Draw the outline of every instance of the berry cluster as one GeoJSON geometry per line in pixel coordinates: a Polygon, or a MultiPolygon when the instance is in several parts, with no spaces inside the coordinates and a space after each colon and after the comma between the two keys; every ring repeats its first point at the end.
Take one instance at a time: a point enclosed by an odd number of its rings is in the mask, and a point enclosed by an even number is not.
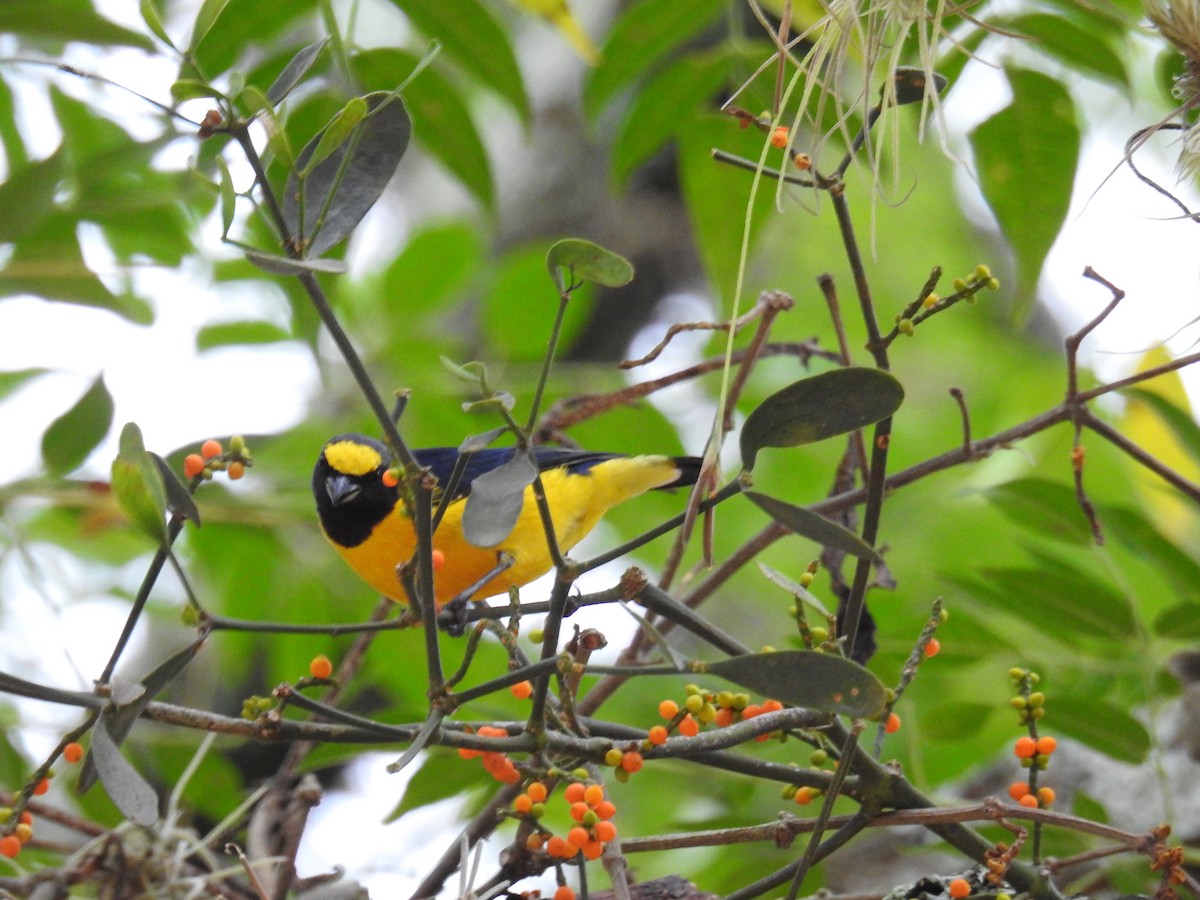
{"type": "MultiPolygon", "coordinates": [[[[655,726],[648,731],[647,746],[656,746],[665,743],[670,734],[675,731],[685,737],[692,737],[698,734],[702,726],[709,725],[724,727],[768,713],[782,709],[783,705],[779,700],[769,699],[759,704],[751,703],[749,694],[742,692],[737,693],[726,691],[713,692],[695,684],[687,684],[685,688],[686,697],[682,707],[673,699],[665,699],[659,703],[658,713],[668,724],[655,726]]],[[[761,742],[780,733],[756,735],[756,740],[761,742]]]]}
{"type": "Polygon", "coordinates": [[[230,480],[238,480],[244,476],[246,468],[252,465],[251,454],[243,437],[235,434],[229,441],[229,450],[225,451],[220,441],[211,438],[203,442],[199,453],[193,453],[186,456],[183,462],[183,473],[190,481],[210,480],[215,472],[225,471],[230,480]]]}
{"type": "MultiPolygon", "coordinates": [[[[0,856],[11,859],[16,857],[24,845],[33,837],[33,814],[27,809],[22,809],[18,812],[10,807],[0,807],[0,856]],[[13,824],[14,814],[17,820],[13,824]]],[[[84,748],[78,742],[70,742],[63,747],[62,757],[67,763],[75,764],[81,761],[84,755],[84,748]]],[[[48,772],[46,776],[41,778],[33,788],[31,792],[33,796],[41,796],[48,793],[53,772],[48,772]]]]}
{"type": "Polygon", "coordinates": [[[1030,770],[1028,781],[1016,781],[1010,785],[1008,793],[1013,800],[1023,806],[1031,808],[1048,807],[1054,803],[1056,796],[1053,788],[1037,785],[1037,774],[1048,768],[1051,757],[1057,748],[1055,737],[1037,734],[1037,723],[1045,714],[1045,696],[1043,692],[1031,690],[1040,679],[1037,673],[1021,668],[1013,668],[1008,671],[1017,693],[1009,703],[1018,713],[1019,722],[1028,729],[1028,734],[1017,739],[1012,750],[1023,768],[1030,770]]]}
{"type": "MultiPolygon", "coordinates": [[[[484,751],[463,747],[459,747],[458,751],[459,757],[465,760],[480,758],[486,771],[499,781],[506,784],[515,784],[521,780],[521,775],[511,760],[506,754],[496,751],[484,751]]],[[[507,731],[503,728],[492,726],[480,726],[476,732],[479,736],[490,737],[507,737],[507,731]]]]}
{"type": "MultiPolygon", "coordinates": [[[[606,798],[603,784],[584,780],[574,780],[567,784],[562,793],[563,800],[569,804],[569,814],[576,823],[564,835],[555,835],[541,825],[539,820],[544,816],[550,789],[542,781],[534,781],[514,800],[513,809],[517,816],[533,823],[535,828],[526,841],[526,848],[532,851],[543,850],[551,858],[567,860],[582,854],[584,859],[595,860],[601,856],[605,845],[616,837],[617,829],[611,820],[617,811],[615,805],[606,798]]],[[[587,770],[580,770],[573,774],[587,778],[587,770]]]]}

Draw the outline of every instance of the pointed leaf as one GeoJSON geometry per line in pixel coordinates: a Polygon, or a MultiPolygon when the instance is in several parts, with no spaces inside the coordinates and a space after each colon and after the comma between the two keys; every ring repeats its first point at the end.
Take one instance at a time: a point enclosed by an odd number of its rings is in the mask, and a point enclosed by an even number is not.
{"type": "Polygon", "coordinates": [[[869,368],[846,368],[833,370],[800,380],[770,396],[751,412],[743,426],[740,441],[743,464],[747,470],[752,469],[758,452],[761,448],[798,446],[848,432],[883,419],[895,412],[903,400],[903,390],[899,382],[887,372],[869,368]]]}
{"type": "Polygon", "coordinates": [[[1070,642],[1075,636],[1088,636],[1125,641],[1136,628],[1128,600],[1107,584],[1088,574],[1063,565],[1056,570],[1043,566],[1039,568],[989,568],[981,570],[995,593],[980,599],[994,599],[1004,610],[1019,616],[1042,632],[1070,642]]]}
{"type": "Polygon", "coordinates": [[[1045,259],[1065,219],[1069,207],[1081,140],[1074,102],[1063,84],[1043,74],[1017,68],[1005,69],[1013,94],[1012,103],[977,127],[970,135],[983,194],[1016,258],[1018,278],[1015,315],[1023,320],[1033,307],[1037,282],[1045,259]]]}
{"type": "Polygon", "coordinates": [[[167,33],[159,11],[153,0],[140,0],[139,9],[143,21],[151,32],[171,48],[175,50],[175,46],[167,33]]]}
{"type": "Polygon", "coordinates": [[[1056,731],[1076,739],[1118,760],[1135,764],[1144,762],[1151,745],[1151,739],[1145,727],[1122,707],[1093,695],[1068,695],[1055,692],[1053,699],[1053,726],[1056,731]]]}
{"type": "Polygon", "coordinates": [[[346,263],[342,260],[317,258],[299,259],[255,251],[248,250],[244,251],[246,260],[268,274],[296,276],[307,272],[337,274],[341,274],[347,271],[346,263]]]}
{"type": "Polygon", "coordinates": [[[880,714],[886,702],[886,688],[872,673],[855,663],[841,657],[814,651],[779,651],[735,657],[707,664],[705,670],[765,696],[792,705],[818,711],[860,718],[869,718],[880,714]]]}
{"type": "Polygon", "coordinates": [[[4,0],[0,5],[0,33],[24,34],[38,40],[75,41],[95,45],[120,45],[138,47],[150,53],[156,50],[155,44],[146,35],[123,27],[96,13],[90,4],[85,5],[61,0],[4,0]]]}
{"type": "Polygon", "coordinates": [[[1074,490],[1065,484],[1037,478],[1026,478],[1000,484],[982,491],[984,498],[1009,520],[1023,530],[1075,545],[1088,545],[1093,539],[1089,525],[1079,506],[1074,490]]]}
{"type": "MultiPolygon", "coordinates": [[[[1157,391],[1134,388],[1122,392],[1129,397],[1147,405],[1162,421],[1173,434],[1176,439],[1178,449],[1185,451],[1192,457],[1193,462],[1200,462],[1200,428],[1190,411],[1177,405],[1168,397],[1157,391]]],[[[1182,398],[1186,403],[1186,395],[1182,398]]]]}
{"type": "Polygon", "coordinates": [[[451,4],[441,0],[393,0],[425,36],[440,42],[446,55],[477,79],[482,86],[497,93],[515,109],[527,125],[531,120],[531,112],[520,69],[507,32],[500,26],[487,7],[476,0],[455,0],[451,4]]]}
{"type": "Polygon", "coordinates": [[[239,321],[214,324],[203,327],[196,334],[196,348],[201,351],[233,345],[245,345],[275,343],[290,340],[292,335],[285,329],[270,322],[260,321],[239,321]]]}
{"type": "Polygon", "coordinates": [[[41,451],[47,470],[54,475],[63,475],[79,467],[106,436],[111,428],[114,409],[113,401],[105,385],[103,376],[99,376],[77,402],[68,410],[52,422],[43,435],[41,451]]]}
{"type": "Polygon", "coordinates": [[[194,22],[189,44],[189,55],[207,35],[228,4],[229,0],[204,0],[194,22]]]}
{"type": "Polygon", "coordinates": [[[121,509],[131,521],[161,544],[165,545],[167,535],[165,523],[166,503],[165,487],[157,466],[144,448],[140,430],[135,423],[127,423],[122,430],[118,455],[112,463],[111,478],[113,495],[121,509]]]}
{"type": "Polygon", "coordinates": [[[617,287],[625,285],[633,279],[634,273],[632,264],[623,257],[589,241],[578,239],[563,239],[552,245],[547,254],[547,267],[554,282],[560,293],[582,281],[589,281],[608,287],[617,287]]]}
{"type": "Polygon", "coordinates": [[[17,390],[26,382],[51,370],[43,368],[28,368],[26,369],[4,372],[0,372],[0,400],[17,390]]]}
{"type": "Polygon", "coordinates": [[[1200,638],[1200,603],[1186,602],[1163,610],[1155,619],[1153,626],[1155,633],[1162,637],[1174,639],[1194,641],[1200,638]]]}
{"type": "Polygon", "coordinates": [[[467,541],[478,547],[492,547],[502,542],[511,533],[523,506],[525,490],[536,478],[537,470],[527,453],[518,451],[513,459],[473,480],[462,519],[462,528],[467,541]]]}
{"type": "Polygon", "coordinates": [[[228,166],[223,157],[218,155],[216,159],[219,176],[219,189],[223,239],[227,237],[234,221],[237,196],[228,166]]]}
{"type": "Polygon", "coordinates": [[[102,712],[93,730],[89,758],[94,763],[95,771],[110,798],[125,817],[136,824],[146,826],[154,824],[158,818],[158,799],[153,789],[123,756],[114,740],[109,734],[106,714],[102,712]]]}
{"type": "MultiPolygon", "coordinates": [[[[379,198],[403,156],[411,134],[411,121],[400,99],[379,91],[364,97],[372,113],[359,124],[350,141],[341,145],[302,182],[293,173],[289,177],[284,197],[284,217],[292,234],[309,242],[305,256],[318,257],[348,236],[379,198]],[[303,191],[303,223],[301,223],[299,200],[303,191]]],[[[297,165],[303,168],[322,140],[319,134],[306,146],[297,159],[297,165]]]]}
{"type": "Polygon", "coordinates": [[[266,92],[267,99],[273,104],[281,103],[309,72],[317,60],[330,38],[326,37],[307,46],[297,52],[276,78],[266,92]]]}
{"type": "Polygon", "coordinates": [[[876,561],[882,560],[878,553],[851,531],[815,512],[754,491],[743,491],[745,496],[766,512],[776,521],[796,534],[810,539],[824,547],[830,547],[860,558],[876,561]]]}
{"type": "Polygon", "coordinates": [[[170,92],[173,99],[178,102],[202,98],[226,99],[225,94],[204,80],[193,79],[181,79],[176,81],[171,85],[170,92]]]}
{"type": "Polygon", "coordinates": [[[301,173],[301,178],[306,178],[314,168],[330,156],[346,142],[354,129],[365,117],[368,111],[367,102],[361,97],[353,97],[338,112],[320,134],[317,145],[304,164],[301,173]]]}
{"type": "Polygon", "coordinates": [[[472,454],[487,447],[510,429],[506,426],[501,426],[478,435],[469,436],[463,440],[457,449],[460,455],[472,454]]]}
{"type": "Polygon", "coordinates": [[[757,567],[769,580],[789,593],[793,596],[811,606],[821,615],[827,619],[833,620],[833,616],[818,598],[801,585],[774,569],[761,562],[756,562],[757,567]]]}
{"type": "Polygon", "coordinates": [[[44,159],[9,172],[5,181],[0,184],[0,209],[20,210],[21,214],[0,217],[0,242],[14,242],[33,232],[55,209],[55,198],[60,182],[67,170],[65,154],[59,151],[44,159]]]}
{"type": "Polygon", "coordinates": [[[198,527],[201,523],[199,513],[194,498],[180,479],[175,470],[159,454],[148,452],[149,458],[154,462],[158,469],[164,485],[166,496],[166,505],[169,512],[182,518],[190,520],[198,527]]]}
{"type": "MultiPolygon", "coordinates": [[[[1031,38],[1027,45],[1065,64],[1070,71],[1091,76],[1127,90],[1131,88],[1128,70],[1124,62],[1105,37],[1076,23],[1064,15],[1041,12],[1008,17],[1000,17],[992,22],[1000,27],[1031,38]]],[[[1102,20],[1103,16],[1096,16],[1095,20],[1102,20]]]]}

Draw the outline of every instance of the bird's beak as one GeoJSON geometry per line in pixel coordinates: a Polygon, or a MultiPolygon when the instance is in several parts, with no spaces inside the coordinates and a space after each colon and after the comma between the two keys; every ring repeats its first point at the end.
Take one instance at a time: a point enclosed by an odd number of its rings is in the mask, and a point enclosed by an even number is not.
{"type": "Polygon", "coordinates": [[[361,488],[346,475],[331,475],[325,481],[326,492],[334,507],[352,501],[358,494],[361,488]]]}

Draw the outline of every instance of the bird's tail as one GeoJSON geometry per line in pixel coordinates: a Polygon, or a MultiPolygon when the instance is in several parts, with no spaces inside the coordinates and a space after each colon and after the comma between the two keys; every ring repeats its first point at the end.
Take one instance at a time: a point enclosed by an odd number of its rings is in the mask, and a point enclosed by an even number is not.
{"type": "Polygon", "coordinates": [[[695,484],[699,476],[701,467],[703,461],[701,457],[683,456],[670,459],[680,473],[674,481],[661,485],[659,489],[666,489],[689,486],[695,484]]]}

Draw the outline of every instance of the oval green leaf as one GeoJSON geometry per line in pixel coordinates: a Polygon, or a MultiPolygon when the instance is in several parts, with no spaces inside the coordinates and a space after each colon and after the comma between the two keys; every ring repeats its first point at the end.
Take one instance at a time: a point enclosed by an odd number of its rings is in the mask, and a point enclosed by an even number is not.
{"type": "Polygon", "coordinates": [[[327,36],[299,50],[276,78],[266,92],[266,96],[271,103],[278,104],[294,89],[311,69],[329,40],[327,36]]]}
{"type": "Polygon", "coordinates": [[[112,463],[111,476],[112,491],[118,505],[130,520],[158,542],[165,545],[167,536],[165,523],[166,505],[166,490],[157,465],[145,450],[140,430],[135,423],[127,423],[122,430],[118,454],[112,463]]]}
{"type": "Polygon", "coordinates": [[[758,451],[765,447],[792,447],[814,442],[848,432],[883,419],[895,412],[902,402],[904,394],[900,383],[890,374],[876,369],[851,367],[833,370],[798,381],[770,396],[751,412],[742,428],[740,443],[743,466],[752,470],[758,451]]]}
{"type": "Polygon", "coordinates": [[[812,511],[757,492],[743,491],[746,497],[766,512],[777,522],[798,535],[809,538],[821,546],[834,548],[859,558],[878,562],[882,559],[877,552],[848,529],[812,511]]]}
{"type": "Polygon", "coordinates": [[[1151,746],[1151,738],[1145,727],[1126,710],[1106,700],[1090,695],[1065,695],[1056,692],[1053,697],[1053,728],[1060,733],[1074,738],[1117,760],[1137,764],[1143,762],[1151,746]]]}
{"type": "Polygon", "coordinates": [[[355,97],[350,99],[321,132],[316,147],[305,162],[301,171],[301,178],[307,178],[313,169],[345,144],[353,131],[369,112],[367,104],[363,97],[355,97]]]}
{"type": "Polygon", "coordinates": [[[511,533],[523,506],[525,490],[537,477],[537,469],[527,454],[519,451],[513,459],[472,481],[471,490],[462,518],[463,533],[469,543],[479,547],[491,547],[500,543],[511,533]]]}
{"type": "Polygon", "coordinates": [[[633,279],[634,271],[632,264],[623,257],[592,242],[580,239],[569,238],[556,242],[547,253],[546,262],[549,273],[560,293],[582,280],[609,287],[619,287],[629,283],[633,279]]]}
{"type": "Polygon", "coordinates": [[[78,468],[107,435],[112,423],[114,405],[103,379],[100,375],[77,402],[68,410],[52,422],[43,435],[41,450],[46,469],[53,475],[63,475],[78,468]]]}
{"type": "Polygon", "coordinates": [[[348,270],[346,264],[342,260],[317,258],[307,259],[297,259],[249,250],[244,251],[246,260],[268,274],[296,276],[307,272],[318,273],[341,274],[348,270]]]}
{"type": "Polygon", "coordinates": [[[1081,546],[1092,543],[1093,538],[1086,519],[1080,508],[1073,488],[1059,482],[1036,478],[1026,478],[1003,483],[982,491],[984,498],[1007,519],[1027,532],[1033,532],[1052,539],[1081,546]]]}
{"type": "Polygon", "coordinates": [[[708,664],[706,672],[718,675],[752,691],[788,704],[827,713],[846,715],[856,718],[869,718],[879,715],[886,702],[886,689],[879,679],[866,669],[847,659],[815,651],[779,651],[735,657],[708,664]]]}
{"type": "MultiPolygon", "coordinates": [[[[341,144],[302,181],[293,172],[289,177],[284,195],[284,218],[292,235],[308,241],[305,256],[318,257],[347,237],[379,198],[395,171],[407,147],[411,133],[411,121],[400,99],[382,91],[364,96],[371,113],[355,128],[353,139],[341,144]],[[303,192],[303,222],[299,219],[303,192]]],[[[320,144],[323,134],[318,134],[299,154],[296,165],[303,169],[320,144]]]]}

